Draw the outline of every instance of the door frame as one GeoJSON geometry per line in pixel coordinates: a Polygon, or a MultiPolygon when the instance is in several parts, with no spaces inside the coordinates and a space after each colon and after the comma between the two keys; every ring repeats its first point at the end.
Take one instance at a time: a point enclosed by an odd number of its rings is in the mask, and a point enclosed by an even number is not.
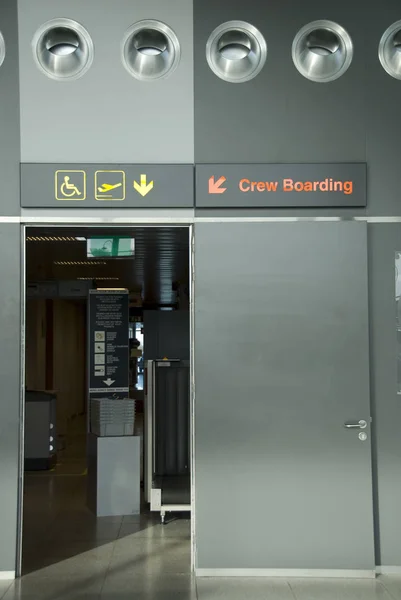
{"type": "Polygon", "coordinates": [[[195,421],[194,417],[195,407],[194,353],[194,228],[192,219],[161,220],[145,219],[122,221],[111,218],[104,218],[98,223],[93,219],[82,220],[75,222],[68,219],[43,220],[39,218],[33,222],[21,220],[21,232],[20,241],[21,245],[20,306],[20,379],[19,420],[18,489],[17,520],[16,566],[15,572],[18,579],[22,576],[23,528],[24,493],[24,450],[25,414],[26,313],[26,229],[52,228],[56,230],[64,228],[89,229],[113,228],[131,230],[136,227],[151,228],[184,228],[188,230],[189,244],[189,308],[190,330],[190,457],[191,481],[191,573],[195,572],[196,556],[195,505],[195,421]]]}

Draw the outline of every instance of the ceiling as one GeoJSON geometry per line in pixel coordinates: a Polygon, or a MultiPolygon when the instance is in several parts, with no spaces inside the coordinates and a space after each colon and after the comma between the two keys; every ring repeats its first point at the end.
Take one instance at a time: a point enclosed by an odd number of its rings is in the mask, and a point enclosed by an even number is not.
{"type": "Polygon", "coordinates": [[[144,304],[168,305],[175,303],[176,293],[173,289],[174,282],[187,286],[189,279],[189,229],[184,227],[144,227],[122,228],[76,227],[64,228],[58,227],[38,228],[27,228],[26,258],[27,281],[30,283],[42,281],[63,280],[73,281],[83,277],[93,279],[97,287],[124,287],[132,291],[141,292],[144,304]],[[86,241],[76,241],[74,237],[109,236],[129,236],[135,238],[135,257],[130,259],[107,259],[101,262],[106,264],[96,264],[87,260],[86,251],[86,241]],[[73,241],[28,241],[28,238],[64,238],[73,238],[73,241]],[[56,265],[56,261],[65,262],[88,262],[91,264],[75,265],[56,265]]]}

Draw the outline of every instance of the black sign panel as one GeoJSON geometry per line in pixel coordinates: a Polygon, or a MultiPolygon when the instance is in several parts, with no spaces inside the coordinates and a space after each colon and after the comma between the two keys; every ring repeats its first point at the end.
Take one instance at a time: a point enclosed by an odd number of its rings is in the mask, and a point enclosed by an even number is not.
{"type": "Polygon", "coordinates": [[[21,166],[21,207],[26,208],[36,208],[47,207],[83,209],[94,208],[102,209],[107,208],[194,208],[194,170],[193,165],[144,164],[140,165],[114,164],[46,164],[24,163],[21,166]]]}
{"type": "Polygon", "coordinates": [[[210,164],[196,165],[196,208],[299,208],[366,207],[366,163],[345,163],[341,164],[226,164],[214,165],[210,164]]]}
{"type": "Polygon", "coordinates": [[[105,393],[109,394],[126,395],[129,390],[129,297],[128,292],[118,291],[95,291],[90,291],[89,304],[89,391],[91,395],[105,393]]]}

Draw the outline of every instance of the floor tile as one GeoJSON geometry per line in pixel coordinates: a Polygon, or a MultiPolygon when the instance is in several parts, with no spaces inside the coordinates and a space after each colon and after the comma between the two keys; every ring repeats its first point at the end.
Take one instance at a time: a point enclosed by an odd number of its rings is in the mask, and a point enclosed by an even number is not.
{"type": "Polygon", "coordinates": [[[62,544],[59,545],[55,544],[49,545],[47,549],[37,553],[29,554],[25,554],[23,561],[23,573],[28,574],[39,573],[43,576],[50,577],[61,575],[66,575],[70,573],[85,572],[89,575],[106,572],[109,566],[113,553],[114,543],[107,543],[103,545],[96,545],[96,542],[83,542],[66,545],[62,544]]]}
{"type": "Polygon", "coordinates": [[[115,541],[94,540],[65,542],[61,544],[56,540],[51,540],[47,542],[46,549],[48,554],[60,558],[68,558],[76,556],[82,556],[86,558],[90,555],[99,557],[105,555],[111,557],[113,553],[115,541]]]}
{"type": "Polygon", "coordinates": [[[146,538],[136,539],[125,538],[115,543],[114,551],[109,570],[108,578],[114,575],[123,576],[128,579],[137,577],[139,573],[143,573],[146,577],[155,576],[162,574],[190,574],[190,566],[191,562],[190,549],[190,543],[182,539],[167,538],[163,539],[146,538]]]}
{"type": "Polygon", "coordinates": [[[126,577],[122,576],[118,577],[107,577],[102,590],[102,597],[106,596],[119,598],[131,592],[135,597],[162,597],[171,597],[196,598],[196,587],[194,579],[189,576],[177,575],[167,575],[146,577],[146,575],[138,571],[135,577],[126,577]]]}
{"type": "Polygon", "coordinates": [[[32,562],[30,570],[26,569],[26,575],[23,577],[30,577],[34,575],[42,577],[44,579],[55,580],[61,577],[69,577],[76,578],[77,576],[88,577],[88,578],[106,576],[109,565],[109,560],[84,560],[79,557],[63,560],[58,560],[51,557],[42,558],[36,565],[32,562]]]}
{"type": "Polygon", "coordinates": [[[160,523],[160,515],[157,513],[150,513],[146,512],[146,513],[135,514],[131,515],[125,515],[122,520],[123,520],[123,524],[132,523],[139,523],[143,524],[144,523],[149,524],[151,523],[156,524],[160,523]]]}
{"type": "Polygon", "coordinates": [[[296,600],[392,600],[390,596],[378,580],[356,579],[351,580],[335,579],[327,579],[313,580],[305,579],[303,580],[289,580],[289,583],[294,593],[296,600]]]}
{"type": "MultiPolygon", "coordinates": [[[[86,477],[73,475],[81,470],[78,450],[68,444],[54,473],[33,474],[26,477],[24,521],[24,566],[26,575],[6,590],[6,600],[100,600],[126,600],[196,600],[196,585],[190,574],[190,520],[170,516],[164,528],[160,524],[160,514],[150,513],[144,505],[142,515],[97,518],[86,508],[86,477]]],[[[85,457],[85,444],[81,449],[85,457]]]]}
{"type": "Polygon", "coordinates": [[[61,522],[69,523],[70,522],[79,523],[85,525],[92,523],[107,524],[105,523],[116,524],[122,524],[123,520],[123,516],[98,517],[92,512],[88,509],[84,507],[78,507],[80,508],[61,510],[57,515],[57,520],[61,522]]]}
{"type": "Polygon", "coordinates": [[[191,524],[189,520],[175,520],[164,525],[151,523],[129,523],[123,522],[118,536],[121,538],[131,535],[138,537],[149,537],[164,538],[162,537],[185,538],[190,539],[191,535],[191,524]]]}
{"type": "Polygon", "coordinates": [[[197,578],[197,592],[199,600],[294,600],[294,596],[288,584],[285,580],[281,580],[262,578],[197,578]]]}
{"type": "Polygon", "coordinates": [[[51,535],[49,537],[50,540],[67,541],[79,541],[102,540],[109,541],[114,540],[118,537],[121,526],[120,522],[101,522],[103,521],[82,523],[73,521],[71,522],[67,522],[57,523],[52,529],[51,535]]]}
{"type": "Polygon", "coordinates": [[[179,550],[190,556],[191,542],[184,538],[179,538],[165,537],[161,538],[149,536],[137,537],[134,535],[133,535],[117,539],[114,545],[114,552],[113,557],[117,557],[121,555],[130,557],[144,554],[144,556],[155,555],[165,556],[169,551],[179,550]]]}
{"type": "Polygon", "coordinates": [[[100,596],[100,600],[197,600],[196,591],[194,590],[186,592],[167,592],[163,590],[138,592],[134,590],[127,590],[129,591],[114,593],[102,592],[100,596]]]}
{"type": "Polygon", "coordinates": [[[11,581],[0,581],[0,600],[2,599],[5,594],[11,586],[13,582],[11,581]]]}
{"type": "Polygon", "coordinates": [[[401,575],[394,576],[394,575],[388,576],[390,575],[381,575],[378,579],[390,594],[394,600],[401,600],[401,575]]]}
{"type": "Polygon", "coordinates": [[[53,600],[86,598],[87,600],[99,597],[104,581],[104,576],[100,577],[96,577],[88,575],[82,577],[78,576],[59,577],[55,578],[43,577],[33,577],[29,576],[15,582],[5,595],[3,600],[53,600]]]}

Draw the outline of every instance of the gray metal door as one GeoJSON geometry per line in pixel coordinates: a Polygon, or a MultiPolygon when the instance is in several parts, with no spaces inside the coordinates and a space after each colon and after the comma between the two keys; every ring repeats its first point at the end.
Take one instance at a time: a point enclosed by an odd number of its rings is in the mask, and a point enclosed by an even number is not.
{"type": "Polygon", "coordinates": [[[370,425],[366,224],[352,222],[303,222],[299,223],[202,223],[195,226],[195,445],[197,569],[327,569],[368,571],[374,569],[374,557],[370,425]],[[345,428],[344,423],[357,424],[361,419],[367,422],[366,428],[345,428]]]}

